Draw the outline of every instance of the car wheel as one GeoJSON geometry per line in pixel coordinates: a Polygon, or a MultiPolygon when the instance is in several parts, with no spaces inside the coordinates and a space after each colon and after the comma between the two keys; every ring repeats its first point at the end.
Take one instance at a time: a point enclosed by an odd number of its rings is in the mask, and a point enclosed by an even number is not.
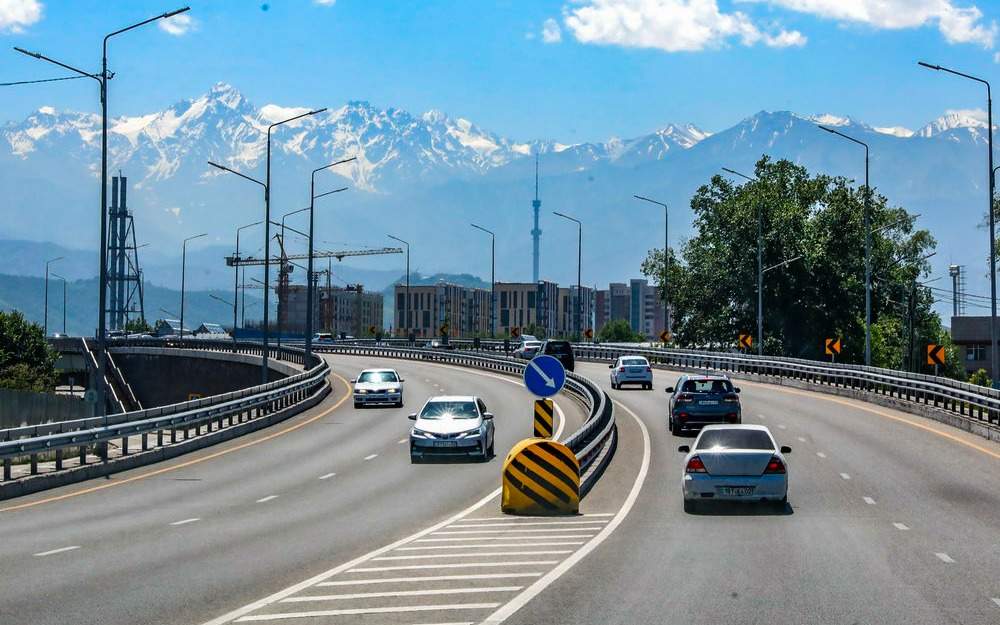
{"type": "Polygon", "coordinates": [[[421,460],[418,456],[411,454],[410,458],[411,464],[418,464],[422,461],[421,460]]]}
{"type": "Polygon", "coordinates": [[[691,514],[696,512],[698,507],[696,501],[689,499],[685,498],[683,502],[683,508],[685,513],[691,514]]]}
{"type": "Polygon", "coordinates": [[[675,423],[671,419],[670,425],[670,429],[671,433],[675,436],[681,436],[681,427],[675,423]]]}
{"type": "Polygon", "coordinates": [[[495,457],[494,447],[495,441],[491,441],[489,446],[488,449],[488,457],[491,458],[495,457]]]}
{"type": "Polygon", "coordinates": [[[362,403],[360,402],[354,402],[354,407],[355,409],[359,409],[362,407],[362,403]]]}

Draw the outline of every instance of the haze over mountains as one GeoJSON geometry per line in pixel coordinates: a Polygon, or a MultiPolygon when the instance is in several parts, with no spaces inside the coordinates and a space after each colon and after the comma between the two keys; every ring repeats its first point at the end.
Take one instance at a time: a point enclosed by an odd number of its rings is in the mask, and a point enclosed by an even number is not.
{"type": "MultiPolygon", "coordinates": [[[[546,140],[521,141],[499,136],[469,121],[434,110],[420,115],[356,101],[276,130],[272,146],[272,219],[307,205],[309,172],[315,167],[353,155],[359,160],[319,175],[320,192],[347,183],[351,191],[317,201],[317,248],[350,249],[388,245],[387,232],[411,241],[414,271],[489,274],[488,237],[468,227],[472,220],[497,231],[497,279],[522,281],[531,277],[530,203],[534,193],[534,157],[541,154],[542,276],[565,283],[575,281],[576,231],[550,211],[566,211],[584,220],[584,282],[601,284],[637,276],[647,249],[662,246],[662,213],[631,199],[633,192],[651,196],[671,204],[671,240],[676,246],[690,230],[689,195],[724,166],[749,172],[762,154],[791,159],[813,170],[863,180],[863,151],[857,146],[817,130],[817,122],[832,125],[871,144],[872,184],[892,202],[922,214],[920,221],[940,241],[935,270],[945,275],[948,263],[969,264],[969,291],[984,293],[988,236],[978,226],[986,210],[986,124],[976,111],[953,111],[919,129],[871,127],[857,120],[833,115],[806,116],[784,111],[758,113],[714,134],[687,124],[670,125],[642,137],[575,144],[546,140]]],[[[203,232],[214,259],[195,255],[198,264],[217,263],[199,287],[224,287],[232,278],[221,257],[232,250],[235,227],[263,218],[260,187],[208,167],[206,160],[215,160],[262,179],[266,124],[307,109],[266,105],[258,108],[230,85],[218,84],[205,94],[158,112],[111,120],[110,169],[128,175],[139,242],[149,242],[147,280],[168,285],[177,277],[155,265],[174,266],[184,237],[203,232]]],[[[0,212],[4,238],[49,242],[72,248],[93,249],[98,239],[100,118],[95,114],[60,111],[46,105],[25,120],[9,122],[0,129],[0,182],[6,190],[0,212]]],[[[401,272],[404,260],[398,256],[345,260],[359,269],[401,272]]],[[[243,246],[252,253],[262,246],[262,231],[244,231],[243,246]]],[[[287,222],[301,230],[307,221],[299,214],[287,222]]],[[[304,245],[289,235],[288,246],[297,251],[304,245]]],[[[18,266],[37,264],[37,259],[22,257],[18,266]]]]}

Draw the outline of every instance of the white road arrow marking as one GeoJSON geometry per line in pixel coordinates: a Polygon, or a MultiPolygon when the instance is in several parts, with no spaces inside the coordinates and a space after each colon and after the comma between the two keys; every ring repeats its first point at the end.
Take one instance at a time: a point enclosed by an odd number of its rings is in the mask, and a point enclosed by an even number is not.
{"type": "Polygon", "coordinates": [[[546,386],[550,388],[555,388],[556,384],[554,379],[546,374],[538,364],[534,361],[529,361],[529,364],[543,380],[546,386]]]}

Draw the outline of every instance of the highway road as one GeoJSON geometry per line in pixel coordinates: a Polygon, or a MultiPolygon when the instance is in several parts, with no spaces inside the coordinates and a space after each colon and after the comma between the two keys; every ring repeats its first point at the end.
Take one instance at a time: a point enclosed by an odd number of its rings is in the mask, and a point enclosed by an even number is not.
{"type": "MultiPolygon", "coordinates": [[[[206,621],[442,520],[475,503],[498,487],[503,452],[531,432],[531,398],[513,378],[441,365],[340,356],[331,358],[334,392],[321,406],[272,428],[166,462],[0,504],[0,580],[0,623],[42,625],[71,623],[187,625],[206,621]],[[488,463],[410,465],[408,452],[409,412],[417,411],[427,396],[447,393],[480,395],[496,415],[497,457],[488,463]],[[354,409],[344,382],[366,366],[393,366],[405,380],[406,407],[354,409]]],[[[570,432],[586,417],[576,401],[559,401],[570,432]]],[[[495,517],[500,511],[496,498],[481,511],[495,517]]]]}

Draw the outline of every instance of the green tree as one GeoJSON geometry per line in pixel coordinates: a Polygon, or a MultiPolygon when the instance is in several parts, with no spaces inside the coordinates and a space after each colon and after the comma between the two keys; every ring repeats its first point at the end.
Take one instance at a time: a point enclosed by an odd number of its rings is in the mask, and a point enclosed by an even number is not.
{"type": "Polygon", "coordinates": [[[153,329],[146,321],[144,318],[139,317],[131,319],[127,322],[124,329],[127,334],[138,334],[151,333],[153,329]]]}
{"type": "Polygon", "coordinates": [[[19,311],[5,312],[0,311],[0,388],[41,392],[52,390],[55,380],[55,371],[54,367],[57,355],[47,343],[40,325],[26,321],[19,311]]]}
{"type": "Polygon", "coordinates": [[[640,342],[646,339],[633,331],[628,321],[621,319],[617,319],[609,322],[602,327],[597,336],[600,342],[640,342]]]}
{"type": "Polygon", "coordinates": [[[991,387],[992,382],[988,373],[985,369],[980,368],[969,376],[968,383],[986,387],[991,387]]]}

